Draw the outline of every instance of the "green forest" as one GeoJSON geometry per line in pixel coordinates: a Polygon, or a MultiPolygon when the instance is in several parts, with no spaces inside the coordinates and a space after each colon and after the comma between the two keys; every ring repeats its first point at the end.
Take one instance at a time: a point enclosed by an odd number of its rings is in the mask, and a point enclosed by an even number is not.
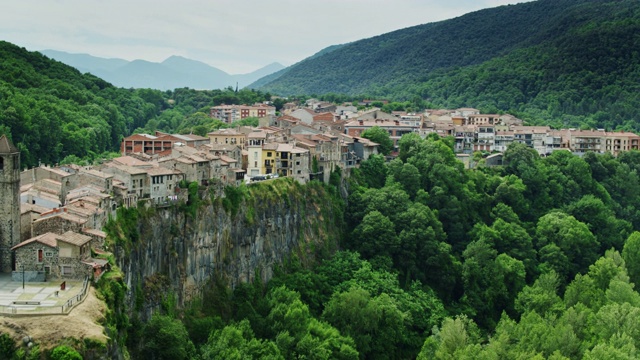
{"type": "Polygon", "coordinates": [[[568,152],[556,152],[544,159],[523,144],[513,144],[504,155],[506,165],[465,170],[453,153],[451,139],[411,134],[401,138],[399,157],[389,162],[376,155],[365,161],[347,179],[348,197],[339,196],[340,170],[333,173],[329,186],[313,182],[305,186],[324,186],[342,209],[343,220],[335,224],[342,229],[341,250],[333,254],[318,254],[322,259],[310,268],[294,256],[279,268],[271,281],[240,284],[233,291],[214,279],[201,298],[177,310],[169,297],[162,304],[163,312],[154,315],[148,323],[128,326],[127,344],[133,358],[174,359],[303,359],[636,359],[640,342],[640,295],[634,287],[640,280],[640,212],[636,207],[640,200],[640,151],[622,153],[618,158],[590,153],[581,158],[568,152]]]}
{"type": "Polygon", "coordinates": [[[100,160],[118,151],[122,138],[136,132],[153,132],[157,130],[167,132],[206,134],[208,132],[228,125],[208,117],[209,107],[224,104],[251,104],[271,99],[271,95],[253,90],[238,90],[228,89],[201,91],[185,88],[168,91],[117,88],[101,79],[89,74],[82,74],[73,68],[48,58],[37,52],[31,52],[7,42],[0,41],[0,134],[6,134],[21,151],[22,167],[33,167],[38,165],[100,160]]]}
{"type": "Polygon", "coordinates": [[[433,108],[477,107],[484,113],[509,112],[533,124],[551,125],[557,128],[582,127],[639,131],[640,127],[636,110],[640,104],[637,95],[640,79],[640,2],[633,0],[539,0],[474,12],[454,19],[412,27],[347,44],[282,70],[278,78],[257,88],[279,95],[336,93],[363,98],[384,98],[388,100],[422,102],[433,108]]]}

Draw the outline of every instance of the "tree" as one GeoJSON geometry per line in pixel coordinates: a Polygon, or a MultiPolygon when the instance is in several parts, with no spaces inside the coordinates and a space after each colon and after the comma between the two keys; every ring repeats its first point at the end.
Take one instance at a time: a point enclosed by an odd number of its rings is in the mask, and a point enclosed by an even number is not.
{"type": "Polygon", "coordinates": [[[525,284],[525,271],[523,263],[505,254],[498,254],[486,240],[472,241],[463,253],[464,260],[462,273],[464,284],[464,295],[462,300],[474,313],[476,322],[485,328],[493,328],[503,310],[514,313],[513,303],[517,294],[525,284]]]}
{"type": "Polygon", "coordinates": [[[383,155],[387,155],[391,153],[394,148],[394,144],[390,137],[388,132],[379,126],[375,126],[362,132],[361,136],[379,144],[378,151],[383,155]]]}
{"type": "Polygon", "coordinates": [[[388,218],[377,211],[373,211],[364,216],[362,221],[353,232],[351,241],[355,248],[366,258],[371,258],[375,256],[387,256],[392,257],[398,249],[399,242],[395,232],[394,224],[388,218]]]}
{"type": "Polygon", "coordinates": [[[560,211],[553,211],[541,217],[538,221],[536,229],[537,245],[540,250],[548,244],[554,244],[560,248],[568,260],[570,272],[568,277],[571,277],[577,273],[585,271],[589,265],[597,259],[600,245],[595,237],[589,230],[586,224],[582,223],[572,216],[560,211]]]}
{"type": "Polygon", "coordinates": [[[640,232],[636,231],[630,235],[625,243],[623,248],[622,255],[625,261],[627,269],[631,282],[640,287],[640,232]]]}
{"type": "Polygon", "coordinates": [[[154,315],[150,321],[145,326],[143,332],[143,345],[142,350],[149,356],[155,359],[172,359],[176,360],[187,359],[191,359],[195,354],[195,348],[193,344],[189,339],[186,329],[181,321],[162,315],[154,315]]]}
{"type": "Polygon", "coordinates": [[[621,250],[625,240],[629,235],[631,228],[631,224],[626,221],[622,220],[616,218],[614,212],[604,204],[602,200],[592,195],[586,195],[580,199],[567,207],[567,212],[578,220],[585,223],[596,237],[601,244],[601,253],[612,248],[621,250]]]}
{"type": "Polygon", "coordinates": [[[375,154],[370,156],[367,160],[362,161],[360,165],[360,170],[369,188],[380,188],[384,186],[386,180],[387,174],[387,168],[385,165],[385,158],[381,155],[375,154]]]}
{"type": "Polygon", "coordinates": [[[61,345],[53,349],[51,356],[51,360],[82,360],[83,358],[76,350],[70,347],[65,345],[61,345]]]}
{"type": "Polygon", "coordinates": [[[425,341],[421,351],[417,358],[418,360],[439,359],[446,359],[467,358],[461,354],[470,346],[476,344],[479,340],[479,330],[474,322],[465,316],[459,316],[454,319],[450,318],[445,319],[440,328],[435,328],[433,334],[428,338],[425,341]]]}
{"type": "Polygon", "coordinates": [[[412,199],[414,199],[417,192],[421,187],[421,177],[418,169],[414,165],[407,163],[403,165],[403,166],[396,181],[400,183],[412,199]]]}
{"type": "Polygon", "coordinates": [[[228,325],[222,329],[212,332],[207,342],[201,349],[202,360],[225,359],[235,359],[239,360],[249,358],[258,359],[284,359],[275,343],[267,340],[263,341],[256,339],[251,328],[248,320],[242,320],[241,323],[228,325]]]}
{"type": "Polygon", "coordinates": [[[0,336],[0,358],[7,359],[12,359],[16,351],[16,344],[14,340],[6,333],[2,333],[0,336]]]}
{"type": "Polygon", "coordinates": [[[415,153],[420,151],[422,146],[424,145],[424,141],[418,133],[413,132],[408,134],[403,135],[398,142],[399,152],[399,159],[404,162],[415,153]]]}
{"type": "Polygon", "coordinates": [[[348,291],[334,294],[323,312],[323,317],[341,331],[354,339],[357,348],[366,358],[377,359],[387,359],[403,344],[405,329],[405,319],[407,315],[400,311],[394,300],[385,293],[372,298],[369,292],[361,288],[354,287],[348,291]]]}
{"type": "Polygon", "coordinates": [[[564,304],[562,300],[557,294],[557,289],[559,284],[559,280],[557,274],[553,270],[545,274],[542,274],[535,282],[533,286],[525,286],[516,298],[515,309],[521,313],[534,311],[543,316],[548,313],[555,314],[561,313],[564,309],[564,304]]]}

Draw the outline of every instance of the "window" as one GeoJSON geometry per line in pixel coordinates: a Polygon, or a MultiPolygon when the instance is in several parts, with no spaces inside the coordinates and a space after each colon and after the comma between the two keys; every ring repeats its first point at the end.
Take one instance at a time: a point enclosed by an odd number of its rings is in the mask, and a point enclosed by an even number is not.
{"type": "Polygon", "coordinates": [[[43,251],[42,249],[38,249],[37,252],[38,257],[37,262],[39,263],[43,262],[43,251]]]}
{"type": "Polygon", "coordinates": [[[53,252],[49,251],[48,251],[43,255],[48,258],[53,257],[53,252]]]}
{"type": "Polygon", "coordinates": [[[4,159],[0,157],[0,171],[2,171],[4,167],[4,159]]]}
{"type": "Polygon", "coordinates": [[[61,266],[61,274],[64,275],[72,275],[73,273],[73,267],[71,266],[61,266]]]}
{"type": "Polygon", "coordinates": [[[267,157],[271,157],[272,156],[272,152],[267,152],[267,157]]]}

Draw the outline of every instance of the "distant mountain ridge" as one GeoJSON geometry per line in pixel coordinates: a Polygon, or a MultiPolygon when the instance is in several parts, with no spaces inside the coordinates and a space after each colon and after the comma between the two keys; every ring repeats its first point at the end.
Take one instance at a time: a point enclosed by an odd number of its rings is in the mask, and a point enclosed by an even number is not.
{"type": "Polygon", "coordinates": [[[558,127],[574,127],[640,129],[638,86],[640,82],[640,0],[539,0],[476,11],[453,19],[411,27],[353,42],[311,58],[306,59],[279,72],[279,76],[259,80],[252,85],[259,90],[282,96],[309,94],[343,94],[417,103],[425,101],[431,106],[449,108],[470,106],[480,108],[487,112],[506,111],[531,122],[551,124],[558,127]]]}
{"type": "Polygon", "coordinates": [[[247,74],[231,75],[219,69],[202,62],[178,56],[172,56],[160,63],[139,60],[129,61],[122,59],[110,59],[97,57],[86,54],[75,54],[52,50],[39,51],[44,55],[76,68],[83,73],[91,73],[119,87],[130,88],[148,88],[162,90],[169,90],[187,87],[194,89],[219,89],[229,87],[244,87],[265,76],[283,69],[285,67],[278,63],[273,63],[247,74]]]}

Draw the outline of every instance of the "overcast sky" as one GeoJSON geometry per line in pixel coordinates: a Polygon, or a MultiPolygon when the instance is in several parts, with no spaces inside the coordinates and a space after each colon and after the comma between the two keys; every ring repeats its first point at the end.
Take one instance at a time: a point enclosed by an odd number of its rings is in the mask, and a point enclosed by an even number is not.
{"type": "Polygon", "coordinates": [[[4,3],[0,12],[0,38],[30,50],[50,49],[75,53],[87,53],[95,56],[131,60],[138,59],[159,62],[172,55],[178,55],[207,63],[231,74],[248,73],[275,61],[288,66],[309,56],[330,45],[341,44],[378,35],[405,27],[453,18],[476,10],[521,2],[526,0],[254,0],[12,0],[4,3]]]}

